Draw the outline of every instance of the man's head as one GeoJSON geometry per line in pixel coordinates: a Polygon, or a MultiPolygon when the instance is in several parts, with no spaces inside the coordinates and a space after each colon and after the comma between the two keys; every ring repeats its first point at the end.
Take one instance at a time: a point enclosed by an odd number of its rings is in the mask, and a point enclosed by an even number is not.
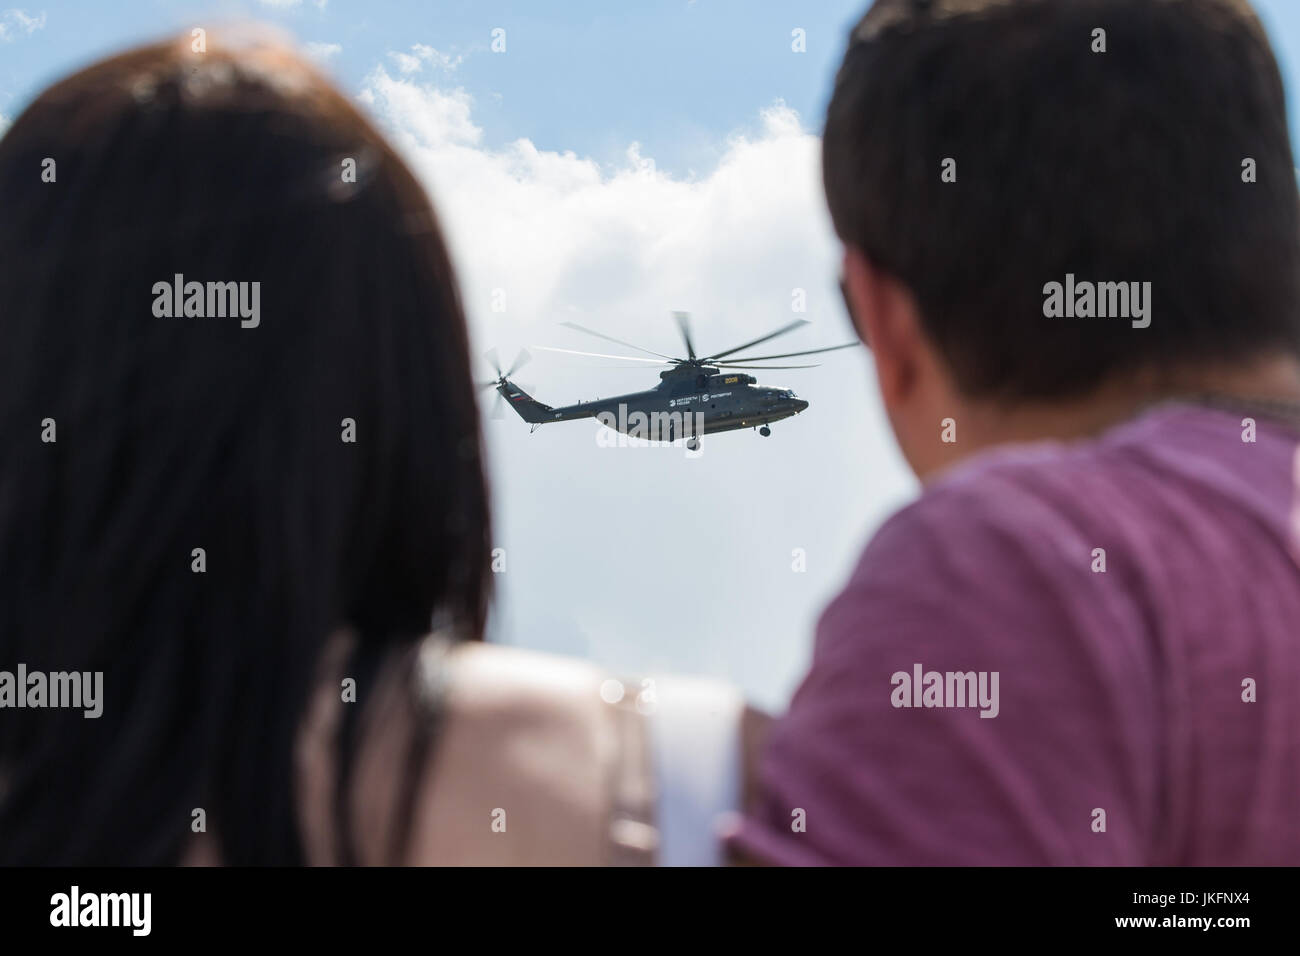
{"type": "Polygon", "coordinates": [[[824,140],[824,178],[832,219],[845,247],[845,290],[860,333],[874,349],[882,392],[905,455],[922,476],[963,453],[961,418],[994,409],[1076,409],[1102,397],[1149,398],[1200,382],[1231,381],[1224,371],[1300,356],[1300,209],[1281,78],[1262,27],[1245,2],[1217,0],[878,0],[853,32],[829,108],[824,140]],[[943,448],[940,421],[956,418],[958,442],[943,448]]]}

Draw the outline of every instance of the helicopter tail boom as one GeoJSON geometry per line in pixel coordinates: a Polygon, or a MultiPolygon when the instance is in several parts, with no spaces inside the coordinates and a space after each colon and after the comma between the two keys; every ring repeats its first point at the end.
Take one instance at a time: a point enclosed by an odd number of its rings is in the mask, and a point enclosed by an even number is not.
{"type": "Polygon", "coordinates": [[[550,406],[539,402],[534,399],[512,382],[505,380],[497,388],[498,392],[506,399],[509,404],[525,422],[535,425],[553,420],[554,409],[550,406]]]}

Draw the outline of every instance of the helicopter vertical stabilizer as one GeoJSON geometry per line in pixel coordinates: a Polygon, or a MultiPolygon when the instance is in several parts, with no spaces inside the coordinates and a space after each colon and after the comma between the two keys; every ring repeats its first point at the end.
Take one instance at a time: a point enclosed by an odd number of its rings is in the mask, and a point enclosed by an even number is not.
{"type": "Polygon", "coordinates": [[[516,385],[508,380],[504,380],[497,386],[497,390],[524,421],[533,424],[540,424],[552,420],[554,410],[551,406],[538,402],[516,385]]]}

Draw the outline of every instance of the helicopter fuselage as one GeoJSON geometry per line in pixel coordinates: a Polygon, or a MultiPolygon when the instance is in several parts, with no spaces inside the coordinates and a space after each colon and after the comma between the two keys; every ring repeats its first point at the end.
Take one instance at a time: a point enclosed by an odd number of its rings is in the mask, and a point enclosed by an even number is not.
{"type": "Polygon", "coordinates": [[[541,404],[507,380],[498,389],[523,418],[534,425],[593,417],[605,425],[630,436],[658,440],[668,440],[751,427],[760,427],[795,415],[808,407],[808,402],[799,398],[788,388],[758,386],[755,377],[700,365],[663,372],[657,388],[553,408],[541,404]]]}

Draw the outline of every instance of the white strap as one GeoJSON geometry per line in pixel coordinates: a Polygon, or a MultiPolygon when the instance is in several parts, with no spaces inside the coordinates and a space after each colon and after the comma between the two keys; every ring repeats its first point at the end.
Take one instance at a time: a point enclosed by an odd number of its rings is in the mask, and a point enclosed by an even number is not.
{"type": "Polygon", "coordinates": [[[723,862],[718,829],[725,816],[740,810],[741,766],[740,726],[745,700],[730,684],[701,678],[659,677],[654,679],[654,703],[648,715],[652,762],[656,778],[660,866],[717,866],[723,862]]]}

